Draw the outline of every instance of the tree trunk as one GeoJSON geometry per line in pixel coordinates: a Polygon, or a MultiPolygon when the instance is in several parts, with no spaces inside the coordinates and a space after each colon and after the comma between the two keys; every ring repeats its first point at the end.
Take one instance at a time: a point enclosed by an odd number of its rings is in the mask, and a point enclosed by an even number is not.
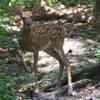
{"type": "Polygon", "coordinates": [[[94,13],[95,11],[95,16],[98,17],[100,16],[100,0],[95,0],[95,6],[94,13]]]}
{"type": "Polygon", "coordinates": [[[100,41],[100,0],[95,0],[95,5],[94,14],[95,18],[93,28],[94,26],[95,31],[98,33],[97,36],[97,41],[100,41]]]}

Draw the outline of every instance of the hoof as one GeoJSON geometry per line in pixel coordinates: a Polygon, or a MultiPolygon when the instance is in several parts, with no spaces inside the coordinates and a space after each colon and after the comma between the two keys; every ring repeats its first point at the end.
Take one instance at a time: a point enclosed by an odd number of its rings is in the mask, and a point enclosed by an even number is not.
{"type": "Polygon", "coordinates": [[[77,92],[76,92],[72,90],[68,90],[68,95],[71,96],[77,96],[77,92]]]}

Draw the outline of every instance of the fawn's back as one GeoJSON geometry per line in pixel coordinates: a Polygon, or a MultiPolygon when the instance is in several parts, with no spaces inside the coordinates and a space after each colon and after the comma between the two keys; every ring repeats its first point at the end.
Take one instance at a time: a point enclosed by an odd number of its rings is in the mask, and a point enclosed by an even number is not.
{"type": "Polygon", "coordinates": [[[46,24],[39,22],[33,22],[31,27],[29,28],[31,29],[23,29],[22,33],[22,37],[23,35],[24,39],[20,41],[21,43],[22,48],[30,51],[34,51],[36,49],[41,50],[45,50],[49,48],[51,46],[55,47],[56,48],[61,48],[63,44],[64,36],[64,30],[62,26],[58,23],[54,24],[46,24]]]}

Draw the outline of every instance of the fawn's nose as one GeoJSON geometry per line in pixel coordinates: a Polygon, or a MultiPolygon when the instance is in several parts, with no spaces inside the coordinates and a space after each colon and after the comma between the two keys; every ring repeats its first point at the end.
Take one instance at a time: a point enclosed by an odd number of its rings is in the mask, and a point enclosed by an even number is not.
{"type": "Polygon", "coordinates": [[[32,24],[28,22],[27,25],[27,26],[32,24]]]}
{"type": "Polygon", "coordinates": [[[32,22],[28,21],[27,21],[24,23],[28,26],[30,26],[32,22]]]}
{"type": "Polygon", "coordinates": [[[30,26],[32,22],[32,20],[27,18],[28,19],[24,20],[25,25],[30,26]]]}

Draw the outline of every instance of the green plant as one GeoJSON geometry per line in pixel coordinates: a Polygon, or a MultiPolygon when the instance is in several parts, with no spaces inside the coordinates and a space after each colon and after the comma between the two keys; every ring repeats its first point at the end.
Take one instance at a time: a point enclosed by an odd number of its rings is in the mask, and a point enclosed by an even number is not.
{"type": "Polygon", "coordinates": [[[10,76],[8,73],[9,72],[4,71],[0,71],[0,100],[17,100],[13,98],[16,98],[16,94],[12,92],[14,88],[15,84],[16,86],[15,79],[15,78],[10,76]]]}
{"type": "Polygon", "coordinates": [[[95,52],[95,55],[99,61],[100,59],[100,49],[96,48],[91,49],[95,52]]]}
{"type": "Polygon", "coordinates": [[[6,46],[9,40],[11,40],[11,37],[7,35],[9,34],[2,28],[0,28],[0,49],[1,47],[0,54],[0,100],[18,100],[16,95],[18,95],[12,91],[14,90],[14,89],[16,85],[16,80],[17,78],[11,74],[13,74],[14,73],[10,71],[7,63],[8,60],[11,55],[9,51],[7,50],[8,49],[3,47],[7,47],[6,46]],[[3,52],[2,50],[3,49],[3,52]]]}

